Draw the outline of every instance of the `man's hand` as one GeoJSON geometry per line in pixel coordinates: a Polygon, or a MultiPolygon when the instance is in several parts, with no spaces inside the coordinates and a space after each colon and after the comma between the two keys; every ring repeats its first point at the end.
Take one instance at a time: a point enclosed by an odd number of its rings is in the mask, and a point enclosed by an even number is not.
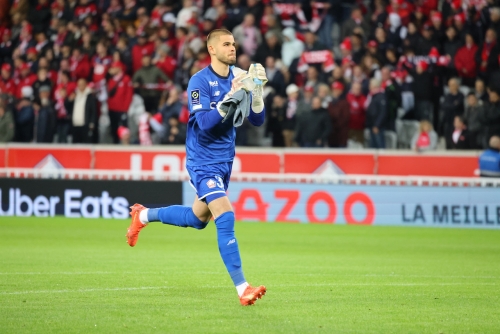
{"type": "Polygon", "coordinates": [[[263,86],[268,83],[268,79],[265,70],[265,69],[261,64],[258,63],[250,65],[249,72],[251,75],[254,82],[258,80],[262,83],[262,87],[263,86]]]}

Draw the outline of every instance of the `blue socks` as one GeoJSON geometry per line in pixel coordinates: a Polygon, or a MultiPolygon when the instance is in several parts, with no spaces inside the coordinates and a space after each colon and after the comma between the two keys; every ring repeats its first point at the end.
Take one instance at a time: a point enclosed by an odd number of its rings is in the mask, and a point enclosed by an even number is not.
{"type": "Polygon", "coordinates": [[[147,213],[149,223],[150,222],[161,221],[162,223],[187,228],[185,227],[190,227],[198,229],[204,229],[208,223],[200,221],[193,212],[191,207],[176,205],[172,206],[154,209],[149,209],[147,213]]]}
{"type": "Polygon", "coordinates": [[[246,281],[243,274],[240,255],[237,241],[235,237],[234,231],[235,217],[233,212],[226,212],[215,219],[215,223],[217,228],[217,237],[220,254],[228,272],[235,286],[245,283],[246,281]]]}
{"type": "MultiPolygon", "coordinates": [[[[217,236],[219,251],[227,270],[235,286],[238,286],[246,282],[243,274],[241,260],[237,241],[234,234],[235,217],[233,212],[225,212],[215,220],[217,231],[217,236]]],[[[190,227],[198,229],[204,229],[208,223],[203,222],[198,219],[193,212],[191,207],[176,205],[154,209],[148,209],[147,218],[149,222],[161,221],[162,223],[182,227],[190,227]]]]}

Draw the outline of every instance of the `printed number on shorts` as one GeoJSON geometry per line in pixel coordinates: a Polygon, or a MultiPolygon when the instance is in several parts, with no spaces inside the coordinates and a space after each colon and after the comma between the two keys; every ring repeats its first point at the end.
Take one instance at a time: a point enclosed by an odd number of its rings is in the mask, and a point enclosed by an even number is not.
{"type": "Polygon", "coordinates": [[[215,176],[215,178],[217,182],[216,184],[218,185],[216,186],[222,189],[224,189],[224,184],[222,178],[219,176],[215,176]]]}

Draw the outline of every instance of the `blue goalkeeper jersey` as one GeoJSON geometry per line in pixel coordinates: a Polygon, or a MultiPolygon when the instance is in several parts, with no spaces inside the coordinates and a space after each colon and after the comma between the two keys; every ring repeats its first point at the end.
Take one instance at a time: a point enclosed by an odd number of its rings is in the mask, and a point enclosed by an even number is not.
{"type": "Polygon", "coordinates": [[[186,147],[186,152],[187,156],[186,163],[187,166],[199,166],[216,163],[233,161],[235,154],[235,140],[236,132],[231,119],[222,124],[222,118],[215,109],[218,102],[222,101],[225,96],[231,89],[231,82],[234,77],[233,71],[230,70],[228,77],[223,77],[217,74],[210,65],[192,76],[188,84],[187,92],[188,94],[188,106],[190,114],[187,130],[186,147]],[[205,125],[207,116],[211,116],[210,117],[214,126],[207,129],[205,125]],[[205,114],[211,112],[210,115],[205,114]]]}

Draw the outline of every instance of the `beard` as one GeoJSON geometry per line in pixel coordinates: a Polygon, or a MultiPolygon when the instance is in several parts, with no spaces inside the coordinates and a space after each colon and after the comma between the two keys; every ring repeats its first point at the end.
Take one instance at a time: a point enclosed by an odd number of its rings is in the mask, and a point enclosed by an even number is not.
{"type": "Polygon", "coordinates": [[[234,60],[229,58],[230,57],[223,56],[225,57],[217,57],[218,60],[222,63],[229,66],[232,65],[236,64],[236,56],[234,60]]]}

